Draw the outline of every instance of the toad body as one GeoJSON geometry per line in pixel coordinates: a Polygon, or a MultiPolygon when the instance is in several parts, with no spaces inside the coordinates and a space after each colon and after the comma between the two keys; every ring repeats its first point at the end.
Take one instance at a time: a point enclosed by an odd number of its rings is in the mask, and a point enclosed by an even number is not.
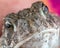
{"type": "Polygon", "coordinates": [[[3,28],[4,26],[3,30],[3,34],[1,38],[2,38],[1,47],[2,48],[50,48],[48,47],[52,48],[55,48],[58,44],[58,42],[57,44],[58,40],[59,26],[59,22],[56,22],[58,23],[55,22],[59,20],[53,15],[55,14],[51,14],[49,11],[48,7],[41,1],[36,1],[38,2],[33,3],[31,7],[20,11],[17,13],[12,13],[7,15],[4,20],[4,23],[3,28]],[[55,36],[55,40],[54,38],[55,36]],[[51,44],[52,42],[52,46],[51,44]],[[55,45],[56,43],[56,46],[55,45]]]}

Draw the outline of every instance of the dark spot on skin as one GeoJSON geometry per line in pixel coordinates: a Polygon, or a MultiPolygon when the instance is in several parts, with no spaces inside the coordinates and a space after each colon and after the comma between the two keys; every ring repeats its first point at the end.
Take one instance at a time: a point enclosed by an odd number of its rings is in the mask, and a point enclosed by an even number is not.
{"type": "Polygon", "coordinates": [[[52,15],[50,14],[48,14],[47,19],[48,20],[50,20],[55,23],[55,21],[52,15]]]}
{"type": "Polygon", "coordinates": [[[41,7],[42,7],[46,4],[43,3],[41,3],[41,7]]]}

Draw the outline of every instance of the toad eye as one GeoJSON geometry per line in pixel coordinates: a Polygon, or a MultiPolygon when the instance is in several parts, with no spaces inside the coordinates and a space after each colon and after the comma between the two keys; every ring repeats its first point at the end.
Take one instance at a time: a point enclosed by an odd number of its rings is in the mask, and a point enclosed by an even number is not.
{"type": "Polygon", "coordinates": [[[46,6],[43,7],[43,12],[46,13],[48,12],[48,7],[46,6]]]}
{"type": "Polygon", "coordinates": [[[5,27],[8,28],[14,27],[13,26],[10,22],[6,21],[5,23],[5,27]]]}
{"type": "Polygon", "coordinates": [[[8,28],[12,27],[12,25],[10,24],[5,24],[5,27],[8,28]]]}

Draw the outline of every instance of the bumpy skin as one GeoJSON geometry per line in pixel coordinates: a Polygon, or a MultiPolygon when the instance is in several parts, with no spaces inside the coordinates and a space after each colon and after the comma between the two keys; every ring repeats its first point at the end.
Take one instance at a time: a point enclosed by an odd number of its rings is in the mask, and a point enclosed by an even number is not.
{"type": "Polygon", "coordinates": [[[33,3],[31,7],[32,8],[28,8],[18,12],[18,13],[15,14],[15,13],[8,14],[5,18],[4,20],[3,33],[2,37],[0,38],[2,39],[1,46],[0,48],[50,48],[48,47],[52,48],[55,48],[58,44],[59,33],[58,35],[59,31],[59,25],[60,25],[58,21],[57,23],[58,19],[57,20],[56,15],[49,13],[49,11],[47,7],[43,2],[39,1],[34,3],[33,3]],[[47,30],[44,32],[42,31],[47,30]]]}

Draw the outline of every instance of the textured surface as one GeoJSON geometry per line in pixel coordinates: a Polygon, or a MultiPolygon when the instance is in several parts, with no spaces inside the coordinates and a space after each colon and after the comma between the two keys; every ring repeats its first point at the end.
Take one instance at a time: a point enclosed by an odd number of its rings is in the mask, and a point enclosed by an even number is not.
{"type": "Polygon", "coordinates": [[[31,7],[26,9],[22,10],[15,14],[15,13],[8,14],[5,18],[4,21],[3,30],[3,34],[1,38],[1,48],[57,48],[59,44],[58,41],[59,43],[59,32],[60,28],[59,30],[60,27],[59,26],[60,24],[58,20],[57,15],[55,15],[51,13],[50,13],[48,8],[43,2],[39,1],[34,3],[33,3],[31,7]]]}

